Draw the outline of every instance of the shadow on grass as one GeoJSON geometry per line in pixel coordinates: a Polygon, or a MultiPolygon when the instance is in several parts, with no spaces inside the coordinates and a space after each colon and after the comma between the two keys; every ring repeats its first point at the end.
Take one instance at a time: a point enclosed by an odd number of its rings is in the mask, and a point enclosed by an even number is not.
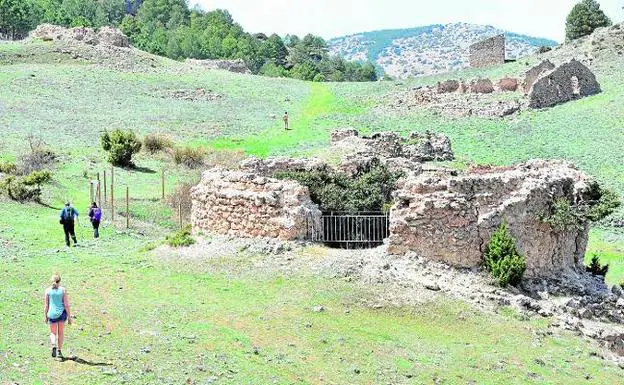
{"type": "Polygon", "coordinates": [[[155,170],[145,167],[133,166],[135,167],[128,168],[125,170],[129,171],[133,171],[143,173],[151,174],[155,174],[156,172],[155,170]]]}
{"type": "Polygon", "coordinates": [[[71,356],[69,357],[62,357],[61,360],[62,362],[69,361],[73,361],[79,364],[90,366],[112,366],[112,364],[111,363],[101,362],[95,362],[86,360],[77,356],[71,356]]]}

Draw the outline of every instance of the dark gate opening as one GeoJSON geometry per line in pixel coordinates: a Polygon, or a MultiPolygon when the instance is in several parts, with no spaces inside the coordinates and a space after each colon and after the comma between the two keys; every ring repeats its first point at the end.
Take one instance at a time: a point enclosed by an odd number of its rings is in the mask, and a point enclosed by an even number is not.
{"type": "Polygon", "coordinates": [[[383,244],[383,240],[389,236],[389,217],[387,213],[379,212],[361,212],[353,213],[331,212],[326,212],[322,214],[320,222],[308,220],[308,235],[309,239],[317,242],[321,242],[330,247],[350,249],[356,249],[371,248],[379,246],[383,244]]]}

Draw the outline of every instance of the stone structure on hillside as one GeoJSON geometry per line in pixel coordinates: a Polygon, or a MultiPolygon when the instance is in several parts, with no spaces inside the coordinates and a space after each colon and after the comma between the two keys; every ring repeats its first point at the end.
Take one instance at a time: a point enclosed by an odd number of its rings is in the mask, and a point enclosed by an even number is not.
{"type": "Polygon", "coordinates": [[[245,63],[242,59],[226,60],[206,60],[190,59],[186,59],[185,63],[195,66],[213,70],[225,70],[231,72],[245,74],[251,74],[251,72],[245,63]]]}
{"type": "Polygon", "coordinates": [[[534,160],[513,168],[476,170],[459,176],[447,174],[424,174],[402,179],[395,194],[395,203],[390,216],[389,252],[398,254],[412,251],[423,257],[461,267],[475,267],[480,265],[484,246],[492,234],[501,223],[506,222],[521,254],[525,255],[527,260],[526,276],[546,275],[567,268],[582,268],[588,233],[587,225],[559,232],[553,229],[542,219],[549,214],[556,199],[563,198],[574,204],[584,200],[590,189],[590,180],[580,171],[567,162],[534,160]]]}
{"type": "Polygon", "coordinates": [[[61,41],[75,43],[82,43],[90,45],[101,45],[119,47],[130,47],[128,38],[118,29],[106,26],[102,27],[96,32],[92,28],[84,27],[65,28],[61,26],[49,24],[41,24],[32,32],[29,37],[46,41],[61,41]]]}
{"type": "Polygon", "coordinates": [[[469,47],[469,57],[470,67],[475,68],[481,68],[500,65],[505,63],[506,55],[505,38],[504,33],[478,42],[473,44],[469,47]]]}
{"type": "Polygon", "coordinates": [[[321,213],[316,205],[310,199],[308,189],[296,182],[280,180],[264,177],[251,173],[213,169],[203,173],[200,183],[192,189],[192,211],[191,220],[194,231],[242,237],[256,237],[277,238],[283,240],[302,240],[306,239],[310,221],[320,221],[321,213]]]}
{"type": "Polygon", "coordinates": [[[525,79],[523,83],[523,87],[525,94],[529,94],[532,86],[543,73],[548,72],[554,69],[555,65],[548,60],[543,60],[541,63],[533,67],[527,71],[525,75],[525,79]]]}
{"type": "Polygon", "coordinates": [[[529,97],[529,106],[532,108],[544,108],[548,107],[600,93],[601,89],[595,75],[584,65],[580,61],[572,60],[540,75],[530,88],[529,97]]]}

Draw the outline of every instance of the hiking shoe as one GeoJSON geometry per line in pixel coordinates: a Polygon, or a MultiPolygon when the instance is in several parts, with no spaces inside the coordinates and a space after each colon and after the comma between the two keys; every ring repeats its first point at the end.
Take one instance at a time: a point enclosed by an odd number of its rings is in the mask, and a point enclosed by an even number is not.
{"type": "Polygon", "coordinates": [[[53,358],[57,357],[57,348],[55,347],[53,347],[51,351],[51,355],[53,358]]]}
{"type": "Polygon", "coordinates": [[[58,357],[56,358],[61,358],[62,360],[63,356],[63,355],[60,349],[58,349],[57,352],[56,356],[58,357]]]}

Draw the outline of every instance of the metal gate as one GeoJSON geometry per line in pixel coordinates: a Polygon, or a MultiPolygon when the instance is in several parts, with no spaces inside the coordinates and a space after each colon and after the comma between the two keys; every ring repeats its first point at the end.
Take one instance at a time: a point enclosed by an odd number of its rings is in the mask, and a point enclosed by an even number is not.
{"type": "Polygon", "coordinates": [[[363,212],[351,213],[327,212],[322,214],[320,221],[308,219],[308,238],[313,241],[322,242],[329,246],[342,248],[357,249],[374,247],[383,244],[383,240],[389,236],[389,217],[387,213],[377,212],[363,212]]]}

